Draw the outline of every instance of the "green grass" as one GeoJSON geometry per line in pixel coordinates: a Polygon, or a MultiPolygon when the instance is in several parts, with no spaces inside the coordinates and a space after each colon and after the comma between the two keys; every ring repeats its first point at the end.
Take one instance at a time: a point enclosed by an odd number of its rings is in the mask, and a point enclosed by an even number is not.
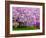
{"type": "MultiPolygon", "coordinates": [[[[13,31],[16,30],[35,30],[35,27],[33,26],[19,26],[15,28],[13,25],[13,31]]],[[[36,29],[38,29],[37,27],[36,29]]]]}

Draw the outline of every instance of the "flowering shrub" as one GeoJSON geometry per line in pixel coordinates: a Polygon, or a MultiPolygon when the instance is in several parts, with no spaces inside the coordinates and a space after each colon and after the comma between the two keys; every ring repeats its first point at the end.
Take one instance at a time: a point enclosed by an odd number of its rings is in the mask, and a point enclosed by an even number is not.
{"type": "Polygon", "coordinates": [[[14,20],[13,18],[14,22],[16,21],[19,22],[25,22],[25,25],[30,25],[35,24],[37,23],[35,22],[40,23],[40,10],[41,9],[37,8],[25,7],[13,7],[12,11],[13,9],[12,13],[13,11],[13,16],[14,20]]]}

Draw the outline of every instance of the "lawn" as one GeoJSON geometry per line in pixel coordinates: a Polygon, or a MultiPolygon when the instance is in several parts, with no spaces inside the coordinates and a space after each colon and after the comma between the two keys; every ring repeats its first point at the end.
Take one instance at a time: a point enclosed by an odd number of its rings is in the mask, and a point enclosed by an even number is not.
{"type": "Polygon", "coordinates": [[[13,25],[13,31],[16,30],[32,30],[39,29],[37,26],[36,28],[33,26],[19,26],[15,28],[13,25]]]}

